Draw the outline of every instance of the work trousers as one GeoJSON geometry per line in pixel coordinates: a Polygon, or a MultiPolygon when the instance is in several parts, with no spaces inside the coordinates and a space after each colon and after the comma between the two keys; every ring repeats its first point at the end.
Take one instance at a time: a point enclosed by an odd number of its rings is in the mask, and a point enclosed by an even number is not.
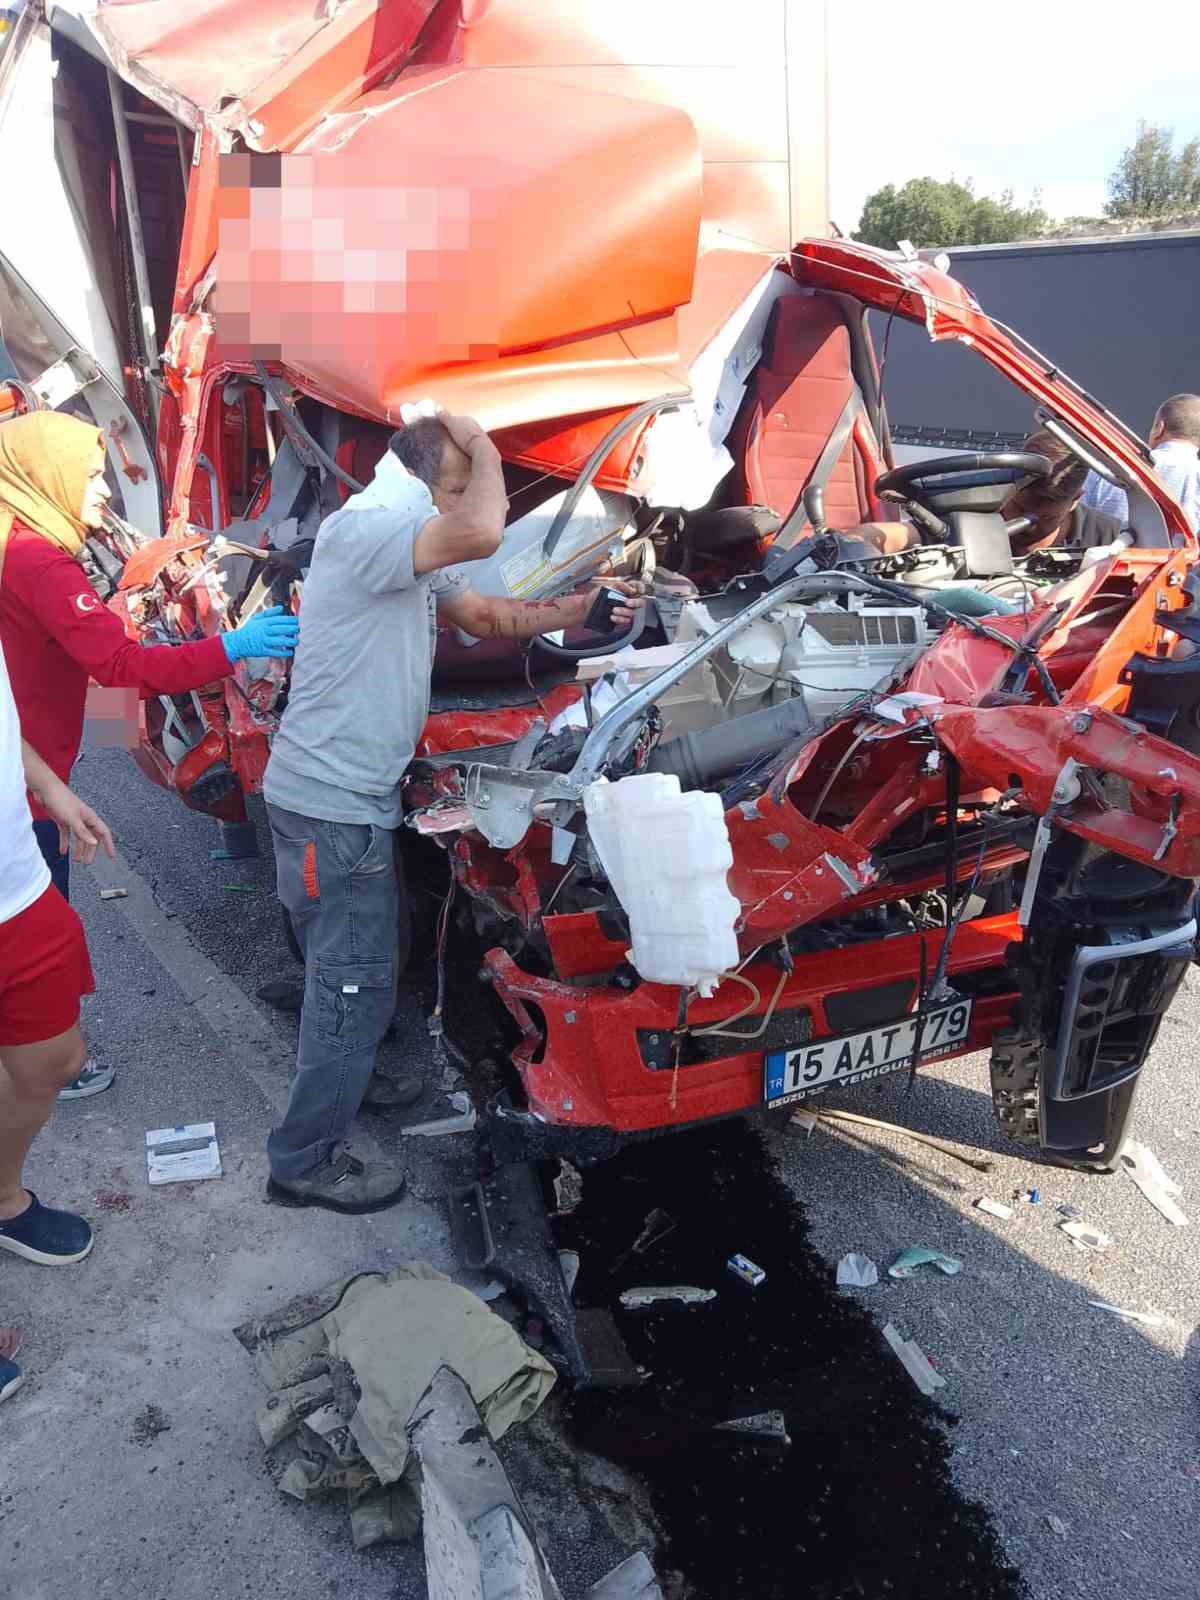
{"type": "Polygon", "coordinates": [[[394,832],[375,825],[322,821],[267,805],[276,861],[278,896],[289,913],[306,966],[296,1073],[285,1118],[268,1136],[271,1175],[284,1181],[301,1177],[328,1159],[349,1129],[364,1097],[381,1041],[394,1013],[399,972],[408,959],[408,909],[394,832]]]}

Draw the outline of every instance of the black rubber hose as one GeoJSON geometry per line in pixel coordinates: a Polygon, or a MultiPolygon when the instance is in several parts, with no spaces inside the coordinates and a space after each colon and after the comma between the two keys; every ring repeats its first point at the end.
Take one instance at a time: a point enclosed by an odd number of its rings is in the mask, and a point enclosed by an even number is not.
{"type": "Polygon", "coordinates": [[[660,744],[648,761],[646,771],[677,775],[682,791],[707,788],[798,738],[818,732],[819,726],[810,716],[801,697],[796,698],[660,744]]]}

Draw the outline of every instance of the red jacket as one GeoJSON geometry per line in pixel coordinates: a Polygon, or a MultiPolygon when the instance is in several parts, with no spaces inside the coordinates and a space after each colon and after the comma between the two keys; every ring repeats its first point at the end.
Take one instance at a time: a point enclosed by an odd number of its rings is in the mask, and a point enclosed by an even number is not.
{"type": "MultiPolygon", "coordinates": [[[[0,586],[0,635],[24,738],[63,781],[67,781],[81,744],[89,677],[108,687],[136,688],[143,694],[173,694],[195,689],[229,675],[233,670],[219,636],[180,645],[144,646],[129,639],[120,620],[101,601],[76,560],[16,521],[9,541],[0,586]]],[[[47,815],[30,797],[35,818],[47,815]]]]}

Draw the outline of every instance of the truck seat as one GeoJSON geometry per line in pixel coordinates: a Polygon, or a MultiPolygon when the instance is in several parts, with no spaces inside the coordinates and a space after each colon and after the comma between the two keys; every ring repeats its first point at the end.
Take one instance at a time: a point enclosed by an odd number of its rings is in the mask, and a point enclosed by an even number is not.
{"type": "MultiPolygon", "coordinates": [[[[763,357],[752,375],[730,437],[730,447],[738,469],[743,503],[769,506],[783,519],[790,513],[855,388],[849,333],[837,302],[825,296],[789,295],[776,303],[764,339],[763,357]]],[[[826,515],[830,526],[849,527],[872,518],[867,488],[868,468],[852,433],[825,484],[826,515]]]]}

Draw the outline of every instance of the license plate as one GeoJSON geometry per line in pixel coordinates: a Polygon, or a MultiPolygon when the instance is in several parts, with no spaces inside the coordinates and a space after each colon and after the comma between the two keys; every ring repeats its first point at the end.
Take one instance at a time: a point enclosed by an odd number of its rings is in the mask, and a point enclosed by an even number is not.
{"type": "MultiPolygon", "coordinates": [[[[835,1084],[856,1084],[908,1067],[912,1060],[917,1020],[915,1014],[899,1021],[853,1034],[812,1041],[798,1047],[769,1053],[765,1057],[764,1100],[768,1106],[780,1106],[806,1099],[835,1084]]],[[[969,1035],[973,1001],[964,999],[926,1011],[918,1060],[922,1063],[954,1051],[969,1035]]]]}

